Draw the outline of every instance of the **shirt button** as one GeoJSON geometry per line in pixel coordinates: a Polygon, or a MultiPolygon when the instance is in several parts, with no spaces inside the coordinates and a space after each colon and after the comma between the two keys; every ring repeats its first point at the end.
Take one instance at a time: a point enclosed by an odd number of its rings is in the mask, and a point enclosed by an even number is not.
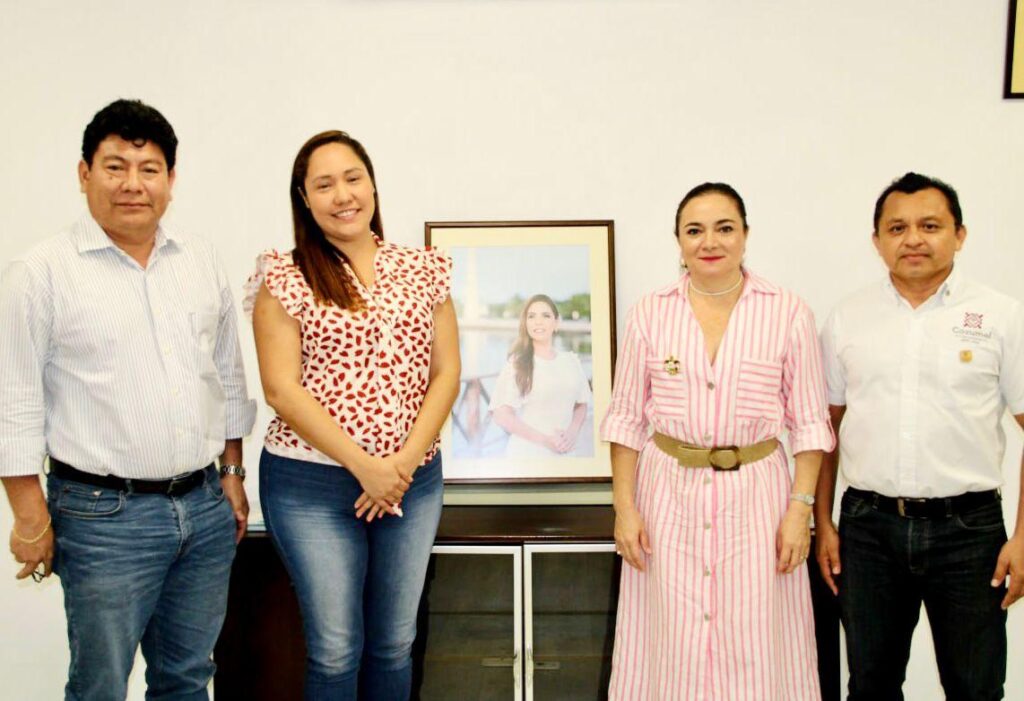
{"type": "Polygon", "coordinates": [[[710,442],[712,439],[712,435],[710,434],[704,434],[703,439],[708,442],[710,442]]]}
{"type": "Polygon", "coordinates": [[[705,476],[704,479],[704,484],[706,485],[710,485],[713,479],[709,476],[705,476]]]}
{"type": "Polygon", "coordinates": [[[715,389],[715,385],[714,382],[710,381],[707,383],[707,387],[709,390],[713,390],[715,389]]]}
{"type": "Polygon", "coordinates": [[[169,345],[165,345],[162,350],[163,350],[163,354],[168,357],[171,353],[171,348],[169,345]]]}
{"type": "Polygon", "coordinates": [[[704,576],[707,577],[711,575],[711,570],[709,567],[705,567],[704,570],[704,576]]]}
{"type": "Polygon", "coordinates": [[[179,427],[176,431],[176,432],[179,437],[184,435],[184,430],[180,428],[179,427]]]}
{"type": "Polygon", "coordinates": [[[705,613],[703,614],[703,618],[705,621],[709,621],[711,618],[711,617],[710,613],[705,613]]]}
{"type": "Polygon", "coordinates": [[[711,523],[709,522],[705,522],[703,526],[705,530],[707,530],[711,528],[711,523]]]}
{"type": "Polygon", "coordinates": [[[176,387],[172,388],[171,392],[172,396],[176,397],[180,395],[180,390],[176,387]]]}

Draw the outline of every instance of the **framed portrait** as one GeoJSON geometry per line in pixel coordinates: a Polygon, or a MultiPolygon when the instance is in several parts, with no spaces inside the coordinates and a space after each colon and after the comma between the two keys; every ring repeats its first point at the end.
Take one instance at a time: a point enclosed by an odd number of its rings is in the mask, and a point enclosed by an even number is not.
{"type": "Polygon", "coordinates": [[[1010,99],[1024,99],[1024,14],[1017,0],[1009,0],[1008,32],[1004,92],[1004,97],[1010,99]]]}
{"type": "Polygon", "coordinates": [[[425,231],[426,245],[442,249],[453,258],[452,298],[458,318],[462,369],[458,398],[442,433],[445,478],[449,483],[610,481],[610,448],[598,438],[598,427],[610,400],[615,350],[613,221],[514,221],[510,222],[427,222],[425,231]]]}

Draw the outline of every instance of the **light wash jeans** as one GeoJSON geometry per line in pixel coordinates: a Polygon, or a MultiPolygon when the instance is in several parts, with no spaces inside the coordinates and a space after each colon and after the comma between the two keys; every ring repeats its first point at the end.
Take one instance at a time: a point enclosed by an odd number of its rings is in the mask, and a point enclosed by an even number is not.
{"type": "Polygon", "coordinates": [[[267,527],[295,586],[303,619],[308,659],[305,680],[305,698],[309,701],[331,700],[404,701],[410,697],[412,663],[411,649],[416,633],[416,617],[432,546],[441,515],[443,482],[440,454],[415,472],[413,482],[402,500],[403,518],[389,515],[370,524],[355,518],[354,503],[363,490],[348,469],[281,457],[263,451],[260,464],[260,496],[267,527]]]}
{"type": "Polygon", "coordinates": [[[215,469],[209,467],[204,484],[179,497],[118,491],[48,476],[48,502],[56,538],[54,569],[63,586],[70,650],[69,678],[65,691],[65,701],[124,701],[128,677],[140,642],[146,662],[147,699],[191,701],[208,699],[206,688],[216,668],[210,657],[225,615],[230,571],[235,552],[235,522],[215,469]]]}

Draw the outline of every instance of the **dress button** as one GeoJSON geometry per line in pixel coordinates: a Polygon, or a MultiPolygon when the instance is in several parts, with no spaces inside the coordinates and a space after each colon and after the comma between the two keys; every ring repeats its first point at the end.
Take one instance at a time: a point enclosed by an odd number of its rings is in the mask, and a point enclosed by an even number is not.
{"type": "Polygon", "coordinates": [[[715,385],[714,382],[710,381],[707,383],[707,387],[709,390],[713,390],[715,389],[715,385]]]}
{"type": "Polygon", "coordinates": [[[704,480],[704,484],[706,485],[710,485],[713,479],[709,476],[705,476],[704,480]]]}
{"type": "Polygon", "coordinates": [[[710,434],[704,434],[703,438],[706,442],[710,442],[712,439],[712,435],[710,434]]]}
{"type": "Polygon", "coordinates": [[[711,618],[711,617],[710,613],[704,613],[703,617],[705,621],[709,621],[711,618]]]}
{"type": "Polygon", "coordinates": [[[704,576],[707,577],[711,575],[711,570],[709,567],[705,567],[704,570],[704,576]]]}
{"type": "Polygon", "coordinates": [[[705,530],[707,530],[711,528],[711,523],[709,522],[705,522],[703,526],[705,530]]]}

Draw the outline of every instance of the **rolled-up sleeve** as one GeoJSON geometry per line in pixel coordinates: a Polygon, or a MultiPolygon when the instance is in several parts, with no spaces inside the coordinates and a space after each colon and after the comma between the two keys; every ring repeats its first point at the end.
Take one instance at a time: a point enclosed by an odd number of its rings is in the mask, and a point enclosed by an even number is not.
{"type": "Polygon", "coordinates": [[[784,425],[789,432],[791,452],[796,453],[813,450],[831,451],[835,445],[835,439],[829,418],[825,376],[823,370],[821,349],[812,312],[802,303],[794,315],[783,368],[784,425]]]}
{"type": "Polygon", "coordinates": [[[47,287],[25,262],[15,261],[4,272],[0,284],[0,401],[0,478],[36,474],[40,472],[46,454],[44,370],[49,351],[52,322],[52,300],[47,287]]]}
{"type": "Polygon", "coordinates": [[[645,408],[650,398],[650,379],[646,370],[646,360],[649,354],[647,342],[641,328],[642,313],[639,305],[628,314],[623,346],[618,356],[610,405],[601,425],[601,436],[603,440],[619,444],[638,451],[642,449],[649,436],[649,429],[645,408]]]}
{"type": "Polygon", "coordinates": [[[233,298],[225,275],[218,261],[218,274],[221,302],[217,342],[214,353],[214,360],[224,393],[225,403],[225,436],[228,440],[244,437],[250,433],[254,425],[256,413],[256,401],[248,397],[244,368],[238,335],[237,316],[233,298]]]}

